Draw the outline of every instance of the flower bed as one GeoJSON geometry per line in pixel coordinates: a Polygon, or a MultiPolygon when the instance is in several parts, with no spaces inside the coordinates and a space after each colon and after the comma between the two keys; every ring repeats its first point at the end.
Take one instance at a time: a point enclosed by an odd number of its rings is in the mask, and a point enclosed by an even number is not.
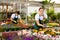
{"type": "Polygon", "coordinates": [[[2,36],[8,40],[60,40],[60,35],[53,35],[53,32],[52,34],[50,33],[54,31],[48,31],[48,33],[44,33],[46,32],[40,30],[40,31],[33,30],[32,32],[32,30],[28,30],[24,29],[24,30],[15,31],[5,32],[2,33],[2,36]]]}

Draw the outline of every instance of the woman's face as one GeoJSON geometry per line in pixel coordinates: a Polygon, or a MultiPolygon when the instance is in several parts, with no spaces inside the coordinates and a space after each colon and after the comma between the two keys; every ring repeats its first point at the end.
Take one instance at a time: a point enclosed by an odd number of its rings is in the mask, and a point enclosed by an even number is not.
{"type": "Polygon", "coordinates": [[[39,12],[40,15],[42,15],[44,11],[44,9],[40,9],[39,12]]]}
{"type": "Polygon", "coordinates": [[[15,14],[18,15],[18,13],[15,14]]]}

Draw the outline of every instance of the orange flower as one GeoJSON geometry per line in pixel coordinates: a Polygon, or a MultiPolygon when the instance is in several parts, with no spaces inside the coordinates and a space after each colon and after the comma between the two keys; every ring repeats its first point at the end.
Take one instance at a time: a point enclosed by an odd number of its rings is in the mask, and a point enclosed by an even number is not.
{"type": "Polygon", "coordinates": [[[55,32],[51,32],[51,34],[55,34],[55,32]]]}
{"type": "Polygon", "coordinates": [[[9,22],[6,22],[6,24],[9,24],[9,22]]]}

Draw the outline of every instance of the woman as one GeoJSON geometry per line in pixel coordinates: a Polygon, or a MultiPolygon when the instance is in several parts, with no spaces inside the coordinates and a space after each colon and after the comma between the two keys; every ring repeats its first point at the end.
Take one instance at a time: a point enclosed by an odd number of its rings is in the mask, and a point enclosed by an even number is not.
{"type": "Polygon", "coordinates": [[[11,19],[12,23],[17,24],[19,22],[23,23],[22,22],[20,15],[20,12],[18,11],[16,11],[16,13],[11,15],[11,19]]]}
{"type": "Polygon", "coordinates": [[[39,9],[38,14],[35,15],[35,24],[34,28],[38,30],[39,30],[39,29],[44,27],[42,20],[47,18],[46,12],[45,14],[44,11],[44,7],[42,5],[39,9]]]}

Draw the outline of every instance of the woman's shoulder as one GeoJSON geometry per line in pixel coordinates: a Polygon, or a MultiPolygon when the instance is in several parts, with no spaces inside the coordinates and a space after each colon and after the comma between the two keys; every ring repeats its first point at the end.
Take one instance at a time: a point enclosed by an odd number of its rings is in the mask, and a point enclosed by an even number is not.
{"type": "Polygon", "coordinates": [[[11,15],[16,15],[14,13],[11,15]]]}
{"type": "Polygon", "coordinates": [[[37,16],[39,16],[39,14],[34,15],[37,16]]]}
{"type": "Polygon", "coordinates": [[[39,14],[37,14],[36,13],[35,18],[39,18],[39,14]]]}

